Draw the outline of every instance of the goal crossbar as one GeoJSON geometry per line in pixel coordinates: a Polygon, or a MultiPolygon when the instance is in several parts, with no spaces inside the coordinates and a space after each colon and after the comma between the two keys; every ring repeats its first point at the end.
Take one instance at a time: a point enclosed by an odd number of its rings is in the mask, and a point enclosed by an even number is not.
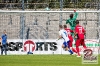
{"type": "MultiPolygon", "coordinates": [[[[0,10],[0,12],[7,13],[7,12],[10,13],[8,12],[13,13],[19,13],[17,12],[22,13],[33,13],[31,12],[36,13],[66,13],[70,12],[69,13],[74,11],[23,11],[13,10],[9,11],[11,10],[0,10]]],[[[96,13],[94,12],[99,13],[100,11],[76,11],[82,13],[82,12],[86,13],[84,12],[89,13],[96,13]]]]}

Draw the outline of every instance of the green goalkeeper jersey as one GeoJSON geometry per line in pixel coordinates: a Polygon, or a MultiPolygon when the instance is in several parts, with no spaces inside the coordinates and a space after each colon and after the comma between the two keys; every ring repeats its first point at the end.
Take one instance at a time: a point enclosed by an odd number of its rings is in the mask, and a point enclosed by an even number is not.
{"type": "Polygon", "coordinates": [[[71,18],[67,20],[66,19],[66,24],[68,24],[69,23],[71,30],[74,30],[76,25],[75,22],[78,15],[78,13],[76,12],[74,12],[74,16],[71,20],[71,18]]]}

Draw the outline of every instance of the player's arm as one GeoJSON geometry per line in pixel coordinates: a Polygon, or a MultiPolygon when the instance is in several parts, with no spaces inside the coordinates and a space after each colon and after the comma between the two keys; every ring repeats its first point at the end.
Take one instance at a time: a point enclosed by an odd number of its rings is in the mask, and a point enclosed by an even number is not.
{"type": "Polygon", "coordinates": [[[74,34],[74,38],[76,38],[77,34],[78,34],[76,26],[74,31],[73,29],[74,34]]]}
{"type": "Polygon", "coordinates": [[[75,39],[78,33],[76,31],[72,31],[74,32],[74,37],[75,39]]]}
{"type": "Polygon", "coordinates": [[[75,9],[74,12],[74,16],[73,18],[75,21],[78,15],[78,11],[77,13],[75,9]]]}
{"type": "Polygon", "coordinates": [[[61,39],[63,37],[59,35],[59,38],[57,40],[61,39]]]}
{"type": "Polygon", "coordinates": [[[59,32],[59,36],[57,40],[61,39],[62,38],[61,33],[62,32],[59,32]]]}
{"type": "Polygon", "coordinates": [[[84,28],[83,29],[84,36],[86,33],[86,32],[84,28]]]}
{"type": "Polygon", "coordinates": [[[70,32],[73,33],[75,33],[73,32],[75,31],[70,29],[70,32]]]}
{"type": "Polygon", "coordinates": [[[74,33],[74,38],[76,38],[77,34],[77,32],[74,33]]]}
{"type": "Polygon", "coordinates": [[[86,35],[86,32],[84,32],[84,35],[86,35]]]}
{"type": "Polygon", "coordinates": [[[61,39],[62,38],[61,34],[58,39],[61,39]]]}
{"type": "Polygon", "coordinates": [[[66,24],[70,23],[69,22],[69,18],[67,21],[66,19],[66,24]]]}

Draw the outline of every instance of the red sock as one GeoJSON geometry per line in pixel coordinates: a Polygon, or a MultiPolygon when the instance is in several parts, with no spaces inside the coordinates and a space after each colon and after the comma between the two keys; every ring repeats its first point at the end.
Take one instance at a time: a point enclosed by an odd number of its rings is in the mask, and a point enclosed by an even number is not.
{"type": "Polygon", "coordinates": [[[79,48],[80,47],[76,47],[77,52],[80,57],[79,48]]]}
{"type": "Polygon", "coordinates": [[[85,47],[84,45],[84,49],[87,49],[86,45],[85,47]]]}
{"type": "Polygon", "coordinates": [[[87,49],[86,45],[84,43],[83,45],[84,49],[87,49]]]}
{"type": "Polygon", "coordinates": [[[72,47],[72,51],[76,53],[78,52],[73,48],[72,47]]]}

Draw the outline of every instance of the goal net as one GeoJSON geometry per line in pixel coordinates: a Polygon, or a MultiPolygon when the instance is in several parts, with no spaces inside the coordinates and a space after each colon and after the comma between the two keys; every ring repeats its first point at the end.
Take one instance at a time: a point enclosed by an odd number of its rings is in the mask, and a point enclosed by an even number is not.
{"type": "MultiPolygon", "coordinates": [[[[75,13],[72,11],[8,11],[0,10],[0,35],[2,35],[4,29],[5,30],[7,31],[8,39],[37,39],[37,40],[40,39],[56,39],[58,38],[59,24],[63,24],[62,25],[66,24],[66,20],[69,19],[69,15],[72,13],[75,13]]],[[[100,36],[100,12],[98,11],[76,11],[78,12],[78,16],[77,19],[80,20],[80,25],[81,25],[85,28],[86,32],[86,34],[85,38],[87,39],[91,39],[92,43],[87,40],[86,41],[86,45],[91,48],[92,48],[94,52],[100,52],[98,49],[100,49],[100,44],[98,44],[97,39],[99,39],[100,38],[99,34],[100,36]]],[[[12,46],[8,47],[12,49],[9,50],[14,51],[20,51],[18,50],[23,48],[21,47],[26,47],[26,44],[25,46],[22,44],[28,43],[26,42],[28,41],[19,43],[17,42],[19,41],[15,42],[12,40],[10,41],[14,43],[10,43],[8,44],[12,46]],[[14,45],[16,42],[16,46],[14,45]],[[16,48],[16,49],[14,48],[15,46],[16,48]]],[[[48,49],[48,43],[52,40],[48,40],[50,41],[44,44],[42,45],[44,45],[46,45],[43,47],[47,47],[44,49],[48,49]]],[[[54,45],[52,41],[50,44],[51,47],[54,45]],[[52,46],[51,45],[52,43],[52,46]]],[[[42,43],[41,45],[38,46],[37,48],[41,49],[42,43]]],[[[69,24],[67,24],[68,28],[70,28],[69,24]]],[[[57,45],[61,48],[61,47],[58,43],[57,45]]],[[[49,52],[54,52],[52,51],[51,51],[49,52]]],[[[62,49],[61,52],[62,54],[62,49]]],[[[32,46],[33,48],[33,45],[32,46]]],[[[58,49],[59,51],[59,48],[58,49]]],[[[56,53],[56,50],[55,51],[56,53]]]]}
{"type": "MultiPolygon", "coordinates": [[[[58,28],[59,24],[63,24],[62,25],[66,24],[66,20],[69,19],[69,15],[72,13],[75,13],[72,11],[7,11],[1,10],[0,13],[0,35],[2,34],[3,30],[7,30],[7,33],[9,37],[7,38],[12,39],[56,39],[58,36],[59,26],[58,28]]],[[[86,39],[98,39],[99,37],[99,27],[100,17],[99,13],[100,13],[99,11],[76,11],[78,12],[78,15],[77,19],[80,20],[80,24],[85,28],[86,32],[86,39]]],[[[69,25],[68,26],[69,28],[69,25]]]]}

